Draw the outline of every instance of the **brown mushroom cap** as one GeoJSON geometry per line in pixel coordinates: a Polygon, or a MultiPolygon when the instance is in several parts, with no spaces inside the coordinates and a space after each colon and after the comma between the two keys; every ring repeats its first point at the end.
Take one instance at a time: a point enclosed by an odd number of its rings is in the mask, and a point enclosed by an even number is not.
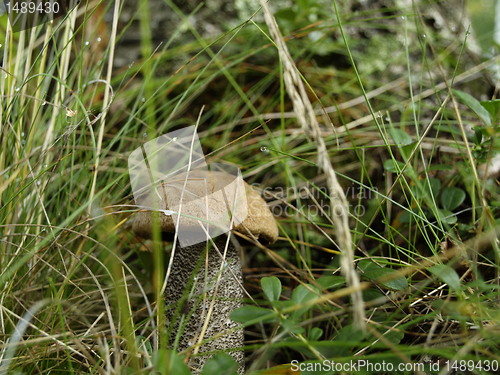
{"type": "MultiPolygon", "coordinates": [[[[171,181],[162,183],[158,190],[159,194],[148,194],[144,200],[147,207],[163,210],[173,210],[167,202],[180,202],[182,197],[183,201],[188,197],[203,197],[208,194],[212,194],[224,187],[226,195],[236,195],[238,187],[243,185],[235,184],[236,176],[225,172],[202,170],[188,171],[189,176],[186,182],[186,172],[173,177],[178,188],[163,188],[168,185],[172,185],[171,181]],[[168,189],[168,196],[165,195],[168,189]]],[[[275,242],[278,236],[278,230],[275,220],[266,203],[256,191],[240,178],[239,181],[243,184],[246,195],[245,219],[233,226],[232,230],[269,243],[275,242]]],[[[152,222],[151,211],[140,211],[135,214],[133,230],[142,237],[148,238],[152,237],[152,222]]],[[[162,233],[175,233],[175,216],[160,213],[160,227],[162,233]]],[[[219,199],[210,199],[210,211],[217,213],[227,210],[227,201],[223,202],[219,199]]],[[[195,209],[185,206],[182,210],[183,214],[196,217],[200,215],[195,209]]]]}

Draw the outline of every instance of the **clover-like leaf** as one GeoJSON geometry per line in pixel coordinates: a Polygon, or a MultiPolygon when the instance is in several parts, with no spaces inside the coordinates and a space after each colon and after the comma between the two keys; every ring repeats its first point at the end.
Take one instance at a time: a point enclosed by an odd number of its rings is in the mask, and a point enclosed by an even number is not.
{"type": "Polygon", "coordinates": [[[280,280],[276,277],[274,276],[270,276],[272,277],[263,277],[261,280],[261,286],[266,297],[270,302],[278,301],[280,297],[281,293],[281,289],[282,289],[280,280]]]}

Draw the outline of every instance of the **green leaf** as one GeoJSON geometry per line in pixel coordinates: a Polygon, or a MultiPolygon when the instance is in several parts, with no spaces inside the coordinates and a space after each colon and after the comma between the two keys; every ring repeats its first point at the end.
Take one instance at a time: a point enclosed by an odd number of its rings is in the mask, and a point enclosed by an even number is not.
{"type": "Polygon", "coordinates": [[[323,330],[317,327],[313,327],[309,332],[308,336],[308,340],[311,341],[318,341],[321,337],[323,334],[323,330]]]}
{"type": "Polygon", "coordinates": [[[153,353],[153,362],[155,369],[154,373],[164,375],[172,374],[185,375],[191,375],[191,373],[181,357],[177,353],[173,351],[163,349],[159,349],[153,353]]]}
{"type": "Polygon", "coordinates": [[[371,260],[367,259],[363,259],[358,262],[358,266],[359,270],[363,272],[363,273],[371,268],[377,266],[371,260]]]}
{"type": "Polygon", "coordinates": [[[492,120],[493,118],[493,123],[498,123],[499,120],[500,122],[500,99],[494,99],[496,100],[481,101],[480,104],[490,113],[492,120]]]}
{"type": "Polygon", "coordinates": [[[324,355],[330,358],[348,356],[346,355],[352,354],[352,351],[364,345],[363,340],[366,338],[367,334],[359,330],[352,325],[349,324],[342,327],[336,336],[333,340],[323,341],[319,343],[315,343],[314,347],[318,349],[324,355]]]}
{"type": "Polygon", "coordinates": [[[372,262],[369,261],[363,265],[363,276],[369,280],[373,281],[384,286],[389,289],[396,290],[404,290],[408,288],[408,282],[404,277],[400,276],[395,276],[396,271],[388,268],[384,268],[379,266],[372,262]]]}
{"type": "Polygon", "coordinates": [[[404,337],[406,331],[397,326],[397,321],[383,320],[383,324],[379,326],[374,327],[378,332],[384,336],[386,340],[387,340],[393,344],[399,344],[404,337]],[[392,326],[397,328],[387,330],[387,328],[392,326]]]}
{"type": "Polygon", "coordinates": [[[276,277],[274,276],[270,276],[272,277],[263,277],[261,280],[261,286],[265,295],[268,300],[272,302],[277,301],[279,300],[282,288],[280,280],[276,277]]]}
{"type": "Polygon", "coordinates": [[[299,322],[292,318],[288,319],[285,319],[280,322],[283,329],[287,332],[289,332],[295,334],[303,334],[306,330],[302,327],[301,327],[299,322]]]}
{"type": "Polygon", "coordinates": [[[478,146],[480,146],[482,142],[483,138],[484,127],[478,126],[473,128],[474,132],[474,143],[478,146]]]}
{"type": "Polygon", "coordinates": [[[400,145],[408,145],[412,143],[413,141],[412,137],[404,131],[400,129],[396,128],[389,128],[389,133],[395,144],[400,145]]]}
{"type": "Polygon", "coordinates": [[[230,318],[235,321],[241,323],[250,324],[254,324],[260,322],[265,323],[269,323],[275,321],[276,317],[276,313],[272,310],[256,306],[251,305],[249,306],[243,306],[232,311],[230,315],[230,318]]]}
{"type": "Polygon", "coordinates": [[[370,288],[363,290],[362,294],[363,298],[364,301],[369,302],[367,301],[372,301],[386,296],[385,295],[378,287],[376,288],[370,288]]]}
{"type": "Polygon", "coordinates": [[[457,218],[455,214],[452,212],[448,210],[444,209],[439,209],[437,210],[438,218],[439,220],[444,223],[451,225],[455,224],[457,222],[457,218]]]}
{"type": "MultiPolygon", "coordinates": [[[[400,149],[402,153],[402,155],[406,155],[404,156],[410,155],[417,146],[418,144],[418,142],[414,141],[406,145],[403,145],[400,149]]],[[[411,167],[411,165],[408,166],[411,167]]],[[[407,168],[408,170],[408,167],[407,168]]]]}
{"type": "Polygon", "coordinates": [[[454,269],[448,265],[444,264],[438,264],[429,268],[429,271],[438,278],[445,283],[452,289],[458,291],[462,290],[460,280],[458,275],[454,269]]]}
{"type": "Polygon", "coordinates": [[[218,353],[208,360],[203,368],[202,375],[238,375],[238,363],[229,355],[225,353],[218,353]]]}
{"type": "Polygon", "coordinates": [[[391,159],[387,159],[389,160],[385,160],[383,165],[385,170],[394,173],[399,173],[403,168],[404,167],[404,163],[391,159]]]}
{"type": "Polygon", "coordinates": [[[487,126],[492,126],[492,119],[490,114],[487,109],[484,108],[479,101],[470,95],[462,91],[458,90],[453,90],[454,95],[459,98],[460,101],[468,106],[487,126]]]}
{"type": "Polygon", "coordinates": [[[462,204],[465,200],[466,194],[464,190],[456,187],[449,187],[442,190],[441,196],[441,201],[443,208],[444,208],[450,211],[454,210],[462,204]]]}
{"type": "Polygon", "coordinates": [[[417,200],[427,199],[425,198],[431,199],[431,193],[434,198],[439,192],[441,185],[440,179],[435,178],[430,178],[423,181],[417,181],[415,185],[410,187],[410,188],[414,195],[417,200]]]}
{"type": "MultiPolygon", "coordinates": [[[[300,285],[295,288],[292,294],[291,300],[293,301],[295,305],[301,305],[306,304],[310,301],[318,297],[319,293],[317,289],[314,286],[308,285],[307,289],[304,285],[300,285]]],[[[313,305],[308,305],[298,310],[294,311],[293,316],[296,318],[302,315],[307,311],[313,307],[313,305]]]]}
{"type": "Polygon", "coordinates": [[[399,217],[399,220],[401,223],[408,224],[417,220],[418,212],[417,214],[416,210],[411,210],[413,211],[403,211],[399,217]]]}
{"type": "Polygon", "coordinates": [[[442,315],[449,317],[449,318],[463,322],[469,321],[473,318],[477,318],[478,307],[475,303],[468,300],[463,300],[461,301],[444,301],[440,304],[433,302],[432,305],[434,306],[438,306],[442,315]]]}
{"type": "Polygon", "coordinates": [[[428,184],[424,182],[424,188],[426,192],[426,194],[429,194],[429,186],[430,184],[431,191],[433,196],[436,197],[438,194],[441,186],[441,182],[439,179],[435,178],[430,178],[426,181],[428,181],[428,184]]]}
{"type": "Polygon", "coordinates": [[[144,336],[140,335],[137,335],[135,339],[136,341],[136,346],[142,350],[150,355],[153,353],[153,349],[150,340],[144,336]]]}
{"type": "Polygon", "coordinates": [[[294,302],[290,300],[285,300],[287,301],[281,300],[277,301],[274,301],[271,305],[279,310],[283,310],[291,307],[294,306],[294,302]]]}
{"type": "Polygon", "coordinates": [[[345,285],[346,281],[345,282],[345,277],[341,276],[331,275],[327,275],[329,276],[323,276],[315,280],[324,290],[328,289],[341,287],[345,285]]]}

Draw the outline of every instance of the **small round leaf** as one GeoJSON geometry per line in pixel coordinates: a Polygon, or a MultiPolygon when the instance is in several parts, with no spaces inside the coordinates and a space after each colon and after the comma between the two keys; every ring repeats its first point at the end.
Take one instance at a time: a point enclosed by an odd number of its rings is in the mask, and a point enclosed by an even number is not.
{"type": "Polygon", "coordinates": [[[441,201],[443,208],[448,209],[446,210],[453,211],[458,207],[464,202],[466,195],[464,190],[456,187],[448,187],[443,190],[441,196],[441,201]]]}
{"type": "Polygon", "coordinates": [[[238,363],[229,355],[225,353],[218,353],[208,360],[203,368],[202,375],[238,375],[238,363]]]}
{"type": "Polygon", "coordinates": [[[261,286],[266,297],[270,302],[278,301],[280,297],[281,291],[281,284],[280,280],[276,277],[274,276],[270,276],[272,277],[263,277],[261,280],[261,286]]]}

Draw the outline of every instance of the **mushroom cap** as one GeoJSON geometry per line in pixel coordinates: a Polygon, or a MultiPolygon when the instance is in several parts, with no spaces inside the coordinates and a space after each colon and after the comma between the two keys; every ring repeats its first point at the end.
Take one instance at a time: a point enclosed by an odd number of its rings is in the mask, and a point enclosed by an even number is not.
{"type": "MultiPolygon", "coordinates": [[[[278,230],[276,222],[266,203],[256,191],[239,177],[226,172],[199,169],[175,175],[170,181],[160,183],[155,194],[152,188],[143,199],[147,206],[159,210],[169,210],[159,215],[161,233],[175,233],[177,216],[167,213],[178,210],[181,199],[183,203],[180,210],[183,215],[195,217],[203,217],[208,214],[210,220],[215,221],[227,215],[228,207],[240,206],[232,213],[233,217],[231,230],[271,243],[275,242],[278,236],[278,230]],[[228,199],[233,199],[232,203],[228,203],[228,199]],[[207,204],[209,211],[204,211],[207,204]]],[[[151,239],[152,233],[152,212],[143,210],[136,213],[132,229],[140,236],[151,239]]],[[[200,229],[199,221],[186,218],[181,215],[183,222],[183,231],[188,227],[200,229]]]]}

